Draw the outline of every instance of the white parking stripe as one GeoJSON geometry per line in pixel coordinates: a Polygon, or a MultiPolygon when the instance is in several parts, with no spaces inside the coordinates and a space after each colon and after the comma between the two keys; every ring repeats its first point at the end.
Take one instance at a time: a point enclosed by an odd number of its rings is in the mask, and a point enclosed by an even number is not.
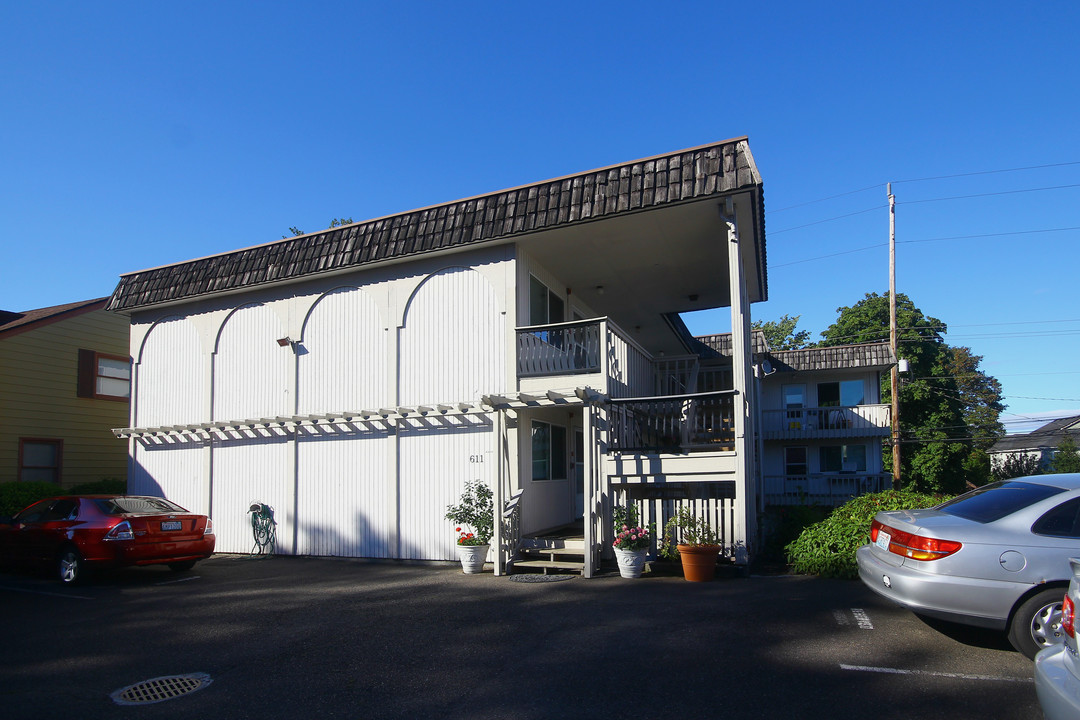
{"type": "Polygon", "coordinates": [[[1016,682],[1030,683],[1034,682],[1033,678],[1024,678],[1001,676],[976,675],[959,673],[952,673],[892,668],[886,668],[840,664],[840,668],[844,670],[890,674],[925,676],[972,680],[1016,682]]]}
{"type": "Polygon", "coordinates": [[[873,630],[874,628],[867,613],[863,610],[858,608],[853,608],[852,613],[860,629],[869,630],[873,630]]]}
{"type": "Polygon", "coordinates": [[[178,583],[183,582],[199,579],[201,576],[189,576],[183,578],[172,580],[158,582],[154,584],[159,586],[178,583]]]}
{"type": "Polygon", "coordinates": [[[0,587],[0,590],[19,592],[38,595],[44,595],[71,599],[92,600],[95,598],[84,596],[34,590],[22,588],[6,587],[0,587]]]}

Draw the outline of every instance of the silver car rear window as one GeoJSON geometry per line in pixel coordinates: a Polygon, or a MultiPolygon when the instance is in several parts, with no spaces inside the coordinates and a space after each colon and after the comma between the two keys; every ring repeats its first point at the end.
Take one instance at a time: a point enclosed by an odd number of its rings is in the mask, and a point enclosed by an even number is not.
{"type": "Polygon", "coordinates": [[[1064,491],[1063,489],[1040,484],[1009,480],[991,483],[949,501],[937,508],[942,512],[981,523],[993,522],[1064,491]]]}

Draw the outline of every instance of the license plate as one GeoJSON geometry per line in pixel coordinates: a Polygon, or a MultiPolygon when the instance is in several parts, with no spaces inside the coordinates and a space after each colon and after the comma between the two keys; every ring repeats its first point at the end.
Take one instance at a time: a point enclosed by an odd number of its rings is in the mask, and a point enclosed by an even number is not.
{"type": "Polygon", "coordinates": [[[179,521],[163,521],[161,524],[161,531],[179,531],[182,527],[182,523],[179,521]]]}
{"type": "Polygon", "coordinates": [[[875,544],[880,548],[888,552],[891,541],[891,536],[889,533],[879,530],[875,544]]]}

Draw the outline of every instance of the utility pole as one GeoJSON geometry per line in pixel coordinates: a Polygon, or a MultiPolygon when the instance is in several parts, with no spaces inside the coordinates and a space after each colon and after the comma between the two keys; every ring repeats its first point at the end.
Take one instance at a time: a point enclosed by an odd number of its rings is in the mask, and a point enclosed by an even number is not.
{"type": "Polygon", "coordinates": [[[900,457],[899,402],[898,396],[899,384],[896,294],[895,265],[895,197],[891,191],[891,181],[887,186],[889,206],[889,221],[890,229],[889,252],[890,295],[889,305],[890,319],[890,347],[896,363],[891,367],[891,429],[893,490],[901,490],[900,457]]]}

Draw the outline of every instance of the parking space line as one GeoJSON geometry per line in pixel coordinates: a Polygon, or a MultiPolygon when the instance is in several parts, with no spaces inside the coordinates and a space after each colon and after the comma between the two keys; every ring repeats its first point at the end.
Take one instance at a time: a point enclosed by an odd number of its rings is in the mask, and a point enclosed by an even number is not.
{"type": "Polygon", "coordinates": [[[189,576],[187,577],[154,583],[159,586],[184,582],[200,579],[200,576],[189,576]]]}
{"type": "Polygon", "coordinates": [[[869,630],[874,630],[873,625],[868,615],[864,610],[857,608],[852,608],[851,611],[860,629],[869,630]]]}
{"type": "Polygon", "coordinates": [[[972,680],[1015,682],[1030,683],[1034,682],[1033,678],[1024,678],[1001,676],[975,675],[971,674],[902,669],[898,668],[888,668],[839,664],[843,670],[892,674],[941,677],[946,678],[972,680]]]}
{"type": "Polygon", "coordinates": [[[71,599],[88,600],[92,600],[95,598],[84,596],[43,591],[12,587],[0,586],[0,590],[25,593],[39,595],[43,595],[71,599]]]}

